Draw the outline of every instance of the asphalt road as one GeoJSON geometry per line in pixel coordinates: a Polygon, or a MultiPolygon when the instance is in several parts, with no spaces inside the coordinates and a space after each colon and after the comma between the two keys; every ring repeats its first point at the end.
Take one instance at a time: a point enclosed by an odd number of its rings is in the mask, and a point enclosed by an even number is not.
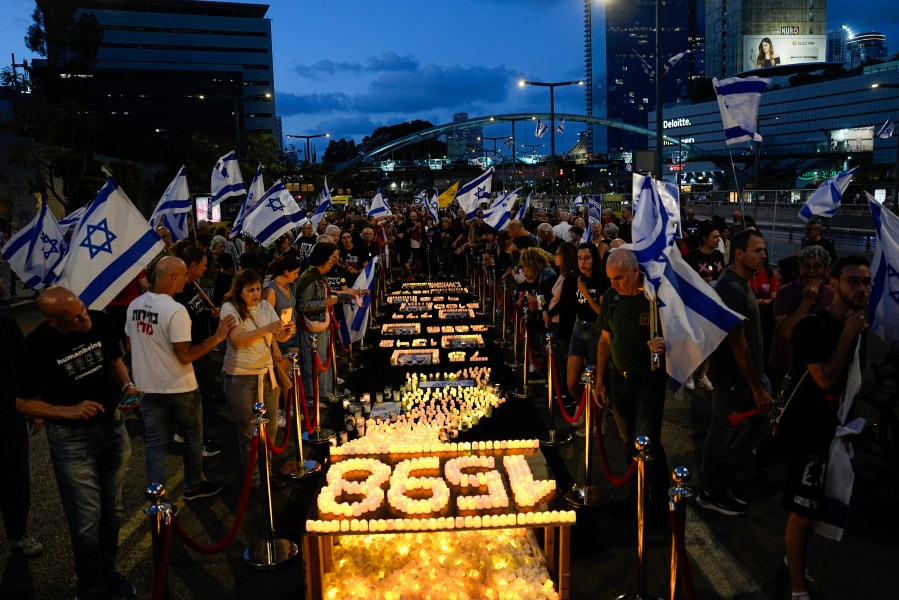
{"type": "MultiPolygon", "coordinates": [[[[787,515],[779,508],[781,467],[768,447],[759,452],[760,461],[768,467],[766,478],[760,479],[749,515],[734,518],[708,512],[689,502],[687,516],[687,548],[700,598],[766,599],[789,598],[789,583],[782,569],[782,534],[787,515]]],[[[811,574],[822,583],[827,598],[894,598],[899,587],[899,571],[895,568],[899,538],[899,481],[878,487],[856,489],[849,526],[842,542],[826,544],[816,538],[809,563],[811,574]]],[[[169,562],[169,586],[172,598],[203,600],[239,598],[296,599],[304,594],[302,559],[274,571],[255,571],[244,566],[243,549],[263,536],[264,510],[259,499],[251,496],[246,518],[233,543],[223,553],[199,555],[173,537],[169,562]]],[[[32,486],[33,501],[28,530],[45,545],[43,556],[28,560],[3,548],[0,557],[0,597],[4,600],[74,598],[75,585],[69,540],[50,463],[45,435],[31,438],[32,486]]],[[[603,508],[581,511],[573,535],[572,598],[611,598],[636,591],[636,516],[630,486],[611,487],[594,459],[594,481],[611,492],[614,501],[603,508]]],[[[224,453],[204,461],[207,476],[228,484],[221,497],[187,503],[177,499],[181,524],[196,539],[208,545],[223,538],[233,521],[242,475],[234,426],[223,406],[208,414],[208,429],[225,447],[224,453]]],[[[119,570],[137,584],[140,599],[149,597],[154,573],[144,490],[144,442],[140,420],[132,414],[127,421],[134,448],[125,484],[126,519],[121,535],[119,570]]],[[[708,421],[708,392],[687,393],[683,399],[668,398],[663,436],[671,467],[682,464],[698,472],[700,448],[708,421]]],[[[299,542],[305,515],[303,510],[312,496],[315,480],[306,480],[272,491],[277,535],[299,542]]],[[[664,527],[648,530],[646,545],[650,597],[666,597],[671,536],[664,527]]],[[[584,440],[579,439],[558,451],[572,478],[582,477],[584,440]]],[[[166,463],[173,497],[180,498],[181,460],[173,443],[166,463]]],[[[614,426],[609,419],[605,425],[612,469],[621,474],[624,468],[614,426]]],[[[40,321],[32,305],[3,309],[17,319],[26,333],[40,321]]],[[[546,420],[545,388],[538,384],[531,386],[536,398],[518,401],[533,402],[546,420]]],[[[877,385],[868,371],[864,390],[884,398],[892,388],[877,385]]],[[[870,361],[881,358],[885,350],[873,340],[870,347],[870,361]]]]}

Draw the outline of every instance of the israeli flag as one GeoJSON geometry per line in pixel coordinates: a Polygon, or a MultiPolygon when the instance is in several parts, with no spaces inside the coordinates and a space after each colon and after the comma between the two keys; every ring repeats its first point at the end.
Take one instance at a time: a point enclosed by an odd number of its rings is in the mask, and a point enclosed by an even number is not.
{"type": "Polygon", "coordinates": [[[744,141],[762,141],[762,137],[758,132],[757,118],[761,94],[771,80],[753,76],[741,78],[735,77],[719,80],[712,78],[713,86],[715,90],[724,128],[726,145],[744,141]]]}
{"type": "MultiPolygon", "coordinates": [[[[393,214],[389,206],[379,190],[376,194],[372,201],[371,206],[367,213],[368,217],[379,217],[393,214]]],[[[421,199],[423,202],[427,202],[427,195],[421,199]]]]}
{"type": "Polygon", "coordinates": [[[895,133],[896,127],[894,122],[890,119],[887,120],[881,127],[876,134],[876,138],[884,138],[882,139],[891,138],[895,133]]]}
{"type": "Polygon", "coordinates": [[[455,198],[466,214],[466,220],[470,220],[476,216],[482,202],[489,200],[492,190],[492,177],[494,173],[494,167],[490,166],[484,173],[460,187],[455,198]]]}
{"type": "Polygon", "coordinates": [[[842,195],[848,187],[858,167],[840,173],[821,184],[809,197],[798,213],[800,219],[806,222],[818,215],[832,217],[840,207],[842,195]]]}
{"type": "Polygon", "coordinates": [[[263,165],[259,164],[246,196],[235,218],[229,238],[235,238],[242,230],[243,224],[246,217],[255,207],[259,199],[265,194],[265,190],[263,176],[263,165]]]}
{"type": "Polygon", "coordinates": [[[582,234],[580,242],[583,243],[593,243],[594,239],[593,236],[592,225],[598,221],[591,216],[588,216],[588,221],[586,224],[586,228],[583,234],[582,234]]]}
{"type": "Polygon", "coordinates": [[[538,119],[536,124],[535,135],[536,138],[541,139],[545,135],[549,128],[545,123],[538,119]]]}
{"type": "Polygon", "coordinates": [[[558,134],[564,134],[564,118],[563,118],[555,130],[558,134]]]}
{"type": "Polygon", "coordinates": [[[632,235],[635,242],[624,247],[634,251],[645,277],[646,292],[649,298],[655,297],[658,303],[660,324],[665,342],[667,371],[674,388],[678,388],[718,346],[732,329],[742,322],[743,317],[726,306],[715,292],[683,258],[671,238],[668,214],[652,178],[634,175],[633,196],[640,199],[635,205],[632,235]]]}
{"type": "Polygon", "coordinates": [[[586,203],[582,194],[578,194],[573,201],[573,210],[577,213],[581,213],[586,203]]]}
{"type": "Polygon", "coordinates": [[[526,213],[530,205],[531,197],[533,193],[532,191],[520,205],[517,213],[514,218],[515,220],[522,221],[524,220],[526,213]]]}
{"type": "Polygon", "coordinates": [[[332,204],[331,193],[328,187],[326,176],[324,179],[324,186],[319,203],[310,219],[314,227],[317,227],[320,222],[324,217],[326,212],[331,208],[332,204]]]}
{"type": "Polygon", "coordinates": [[[425,204],[427,213],[434,221],[435,225],[440,223],[439,212],[439,201],[436,191],[431,197],[425,204]]]}
{"type": "Polygon", "coordinates": [[[518,188],[496,200],[492,206],[484,212],[483,217],[484,223],[492,227],[497,231],[501,231],[509,225],[511,210],[522,189],[518,188]]]}
{"type": "Polygon", "coordinates": [[[0,249],[0,253],[8,262],[12,270],[27,287],[38,290],[54,283],[58,277],[68,251],[68,243],[65,238],[63,229],[59,225],[54,216],[49,210],[46,202],[41,201],[39,212],[30,223],[21,229],[0,249]]]}
{"type": "Polygon", "coordinates": [[[150,224],[155,227],[162,225],[170,230],[173,242],[188,238],[188,224],[187,219],[192,209],[192,205],[186,177],[186,168],[182,166],[175,177],[169,185],[155,208],[150,218],[150,224]]]}
{"type": "Polygon", "coordinates": [[[71,241],[68,256],[57,284],[72,290],[91,310],[101,310],[159,254],[164,247],[163,242],[112,177],[108,177],[106,182],[81,219],[71,241]]]}
{"type": "Polygon", "coordinates": [[[682,238],[681,225],[679,193],[679,187],[677,184],[665,181],[656,181],[659,195],[668,215],[668,233],[671,238],[682,238]]]}
{"type": "Polygon", "coordinates": [[[230,197],[239,196],[247,192],[238,163],[235,151],[232,151],[218,159],[212,171],[210,188],[211,192],[210,205],[213,207],[218,205],[224,200],[230,197]]]}
{"type": "Polygon", "coordinates": [[[57,222],[62,232],[67,233],[70,228],[75,227],[87,209],[89,205],[84,205],[57,222]]]}
{"type": "Polygon", "coordinates": [[[279,179],[275,184],[260,197],[251,211],[246,215],[242,227],[243,232],[257,239],[262,247],[267,247],[274,243],[278,238],[296,228],[298,222],[305,217],[293,197],[279,179]]]}
{"type": "Polygon", "coordinates": [[[867,197],[875,228],[876,244],[871,265],[873,284],[869,301],[868,312],[869,329],[894,349],[899,347],[899,218],[883,206],[866,192],[867,197]]]}
{"type": "Polygon", "coordinates": [[[344,318],[340,323],[340,333],[343,344],[347,346],[352,343],[363,339],[367,330],[368,322],[368,312],[370,308],[373,294],[374,286],[376,280],[378,257],[373,257],[358,276],[352,287],[356,289],[366,289],[370,292],[361,298],[361,303],[347,303],[343,304],[344,318]]]}

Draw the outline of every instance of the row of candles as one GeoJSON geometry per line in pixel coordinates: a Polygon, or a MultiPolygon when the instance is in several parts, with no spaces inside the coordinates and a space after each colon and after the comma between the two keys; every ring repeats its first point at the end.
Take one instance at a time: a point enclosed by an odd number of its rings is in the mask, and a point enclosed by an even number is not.
{"type": "Polygon", "coordinates": [[[306,521],[306,531],[312,533],[382,532],[415,531],[438,531],[463,529],[504,528],[523,526],[567,525],[576,523],[576,513],[572,510],[555,510],[543,512],[523,512],[495,515],[478,515],[418,518],[381,518],[369,519],[352,518],[341,520],[332,520],[310,519],[306,521]]]}

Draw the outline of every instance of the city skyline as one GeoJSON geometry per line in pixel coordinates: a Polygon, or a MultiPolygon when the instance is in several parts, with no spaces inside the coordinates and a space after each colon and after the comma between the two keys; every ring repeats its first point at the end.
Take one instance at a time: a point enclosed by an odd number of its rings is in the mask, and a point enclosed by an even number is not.
{"type": "MultiPolygon", "coordinates": [[[[330,133],[333,139],[352,138],[358,141],[378,127],[416,119],[431,121],[434,125],[449,123],[454,112],[467,112],[471,117],[518,112],[547,112],[549,100],[545,89],[516,87],[519,78],[552,82],[584,78],[582,0],[487,0],[457,0],[451,3],[430,5],[425,13],[419,3],[406,0],[391,2],[348,0],[337,17],[326,5],[272,0],[267,16],[272,20],[277,115],[282,117],[284,134],[330,133]]],[[[886,34],[890,57],[899,50],[899,16],[887,0],[852,5],[846,0],[828,5],[828,31],[845,23],[855,32],[876,31],[886,34]]],[[[5,40],[6,57],[15,52],[17,62],[33,58],[23,41],[34,7],[33,0],[9,0],[9,13],[0,26],[0,38],[5,40]]],[[[581,88],[568,88],[556,92],[556,111],[582,114],[586,108],[581,88]]],[[[572,126],[556,139],[559,148],[573,145],[583,127],[572,126]]],[[[531,141],[533,128],[518,129],[519,141],[531,141]]],[[[500,135],[509,125],[497,125],[484,135],[500,135]]],[[[328,141],[320,139],[317,151],[320,158],[328,141]]],[[[666,56],[682,49],[665,49],[666,56]]]]}

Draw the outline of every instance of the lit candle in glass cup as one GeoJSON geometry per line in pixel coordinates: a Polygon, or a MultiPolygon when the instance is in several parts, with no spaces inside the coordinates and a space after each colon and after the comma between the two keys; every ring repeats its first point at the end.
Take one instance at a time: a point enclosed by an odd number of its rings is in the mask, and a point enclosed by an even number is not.
{"type": "Polygon", "coordinates": [[[384,398],[383,393],[383,392],[378,391],[380,392],[376,392],[376,403],[382,403],[384,398]]]}
{"type": "Polygon", "coordinates": [[[343,408],[346,410],[348,410],[350,406],[350,401],[348,398],[343,400],[343,408]]]}
{"type": "Polygon", "coordinates": [[[348,441],[348,434],[349,433],[347,432],[353,428],[349,428],[347,431],[343,431],[339,432],[339,441],[340,445],[345,445],[348,441]]]}
{"type": "Polygon", "coordinates": [[[393,393],[393,398],[394,402],[400,402],[402,397],[402,393],[401,390],[394,390],[393,393]]]}
{"type": "Polygon", "coordinates": [[[370,403],[371,397],[370,393],[365,393],[363,394],[362,394],[360,399],[363,404],[370,403]]]}
{"type": "Polygon", "coordinates": [[[346,415],[345,420],[345,427],[347,431],[351,431],[354,429],[355,425],[355,417],[352,415],[346,415]]]}
{"type": "Polygon", "coordinates": [[[393,391],[391,386],[385,386],[383,393],[386,398],[388,398],[392,397],[392,395],[393,391]]]}

